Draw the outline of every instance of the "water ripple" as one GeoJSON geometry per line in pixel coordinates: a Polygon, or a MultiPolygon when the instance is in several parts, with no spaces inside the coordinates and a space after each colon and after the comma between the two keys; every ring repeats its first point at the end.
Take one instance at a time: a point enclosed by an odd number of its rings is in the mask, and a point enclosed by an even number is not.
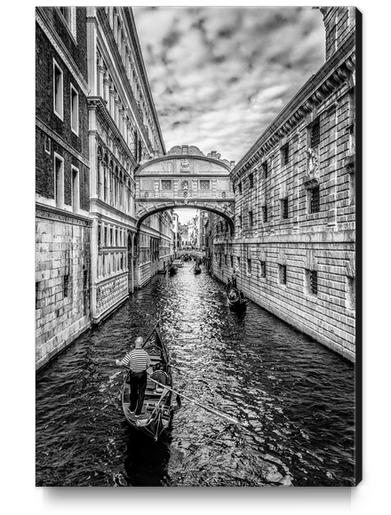
{"type": "Polygon", "coordinates": [[[158,277],[136,294],[109,319],[81,337],[45,369],[37,378],[36,455],[38,485],[92,486],[163,485],[171,486],[352,485],[354,472],[354,370],[352,365],[250,302],[245,315],[238,315],[228,310],[223,287],[204,273],[195,277],[186,266],[173,278],[158,277]],[[175,361],[174,385],[187,396],[238,419],[241,425],[237,426],[186,401],[174,417],[172,431],[163,441],[156,443],[128,426],[124,420],[120,404],[121,375],[114,363],[129,347],[136,335],[146,333],[160,314],[162,319],[163,333],[175,361]]]}

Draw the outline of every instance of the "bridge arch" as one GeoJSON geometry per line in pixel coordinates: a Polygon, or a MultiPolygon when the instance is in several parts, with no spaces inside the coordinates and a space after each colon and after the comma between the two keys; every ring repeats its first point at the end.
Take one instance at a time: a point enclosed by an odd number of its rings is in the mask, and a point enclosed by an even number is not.
{"type": "Polygon", "coordinates": [[[139,214],[137,221],[137,232],[141,226],[145,219],[154,214],[167,210],[179,208],[190,208],[203,210],[208,211],[220,216],[229,223],[230,230],[232,235],[234,231],[233,213],[232,215],[230,208],[226,208],[224,211],[224,207],[216,206],[211,203],[189,202],[181,204],[177,203],[169,202],[157,204],[144,210],[143,212],[139,214]]]}

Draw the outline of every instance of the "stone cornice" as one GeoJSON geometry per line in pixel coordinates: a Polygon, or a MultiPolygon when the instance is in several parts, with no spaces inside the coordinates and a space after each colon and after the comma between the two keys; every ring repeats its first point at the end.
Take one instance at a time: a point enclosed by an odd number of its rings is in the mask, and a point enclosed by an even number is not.
{"type": "Polygon", "coordinates": [[[56,32],[47,16],[43,7],[36,7],[36,21],[49,40],[52,45],[65,64],[71,72],[74,80],[75,80],[86,97],[88,94],[88,86],[87,81],[83,76],[62,40],[56,32]]]}
{"type": "Polygon", "coordinates": [[[353,74],[355,67],[355,35],[353,32],[343,44],[320,69],[315,75],[310,78],[307,82],[284,108],[230,173],[233,180],[239,175],[250,168],[259,161],[283,138],[293,131],[296,126],[315,108],[322,102],[353,74]]]}
{"type": "Polygon", "coordinates": [[[78,160],[83,164],[89,168],[90,164],[89,165],[89,160],[82,155],[76,150],[68,144],[65,140],[46,125],[43,121],[36,117],[36,126],[44,132],[71,154],[78,160]]]}
{"type": "Polygon", "coordinates": [[[50,219],[66,223],[71,223],[75,225],[90,225],[92,222],[92,218],[90,218],[81,214],[63,210],[59,208],[36,202],[36,218],[50,219]]]}
{"type": "MultiPolygon", "coordinates": [[[[118,215],[126,219],[127,221],[135,223],[136,219],[132,216],[124,212],[119,209],[114,207],[98,198],[91,198],[91,202],[94,206],[103,208],[108,211],[110,211],[114,214],[118,216],[118,215]]],[[[106,218],[111,219],[116,223],[126,223],[120,221],[117,219],[111,218],[103,212],[94,210],[92,205],[89,211],[93,214],[97,214],[106,218]]]]}
{"type": "MultiPolygon", "coordinates": [[[[140,175],[143,169],[161,161],[166,161],[182,159],[195,160],[201,160],[213,163],[218,165],[224,168],[230,173],[230,169],[229,165],[220,160],[204,156],[197,155],[191,154],[180,154],[176,155],[170,154],[172,155],[167,155],[154,158],[143,163],[137,170],[136,175],[140,175]]],[[[192,175],[189,171],[183,174],[191,177],[192,175]]]]}
{"type": "Polygon", "coordinates": [[[96,110],[113,133],[118,143],[126,154],[130,159],[133,167],[137,167],[137,162],[134,157],[134,156],[125,140],[110,114],[103,99],[99,96],[92,96],[87,98],[88,108],[96,110]]]}

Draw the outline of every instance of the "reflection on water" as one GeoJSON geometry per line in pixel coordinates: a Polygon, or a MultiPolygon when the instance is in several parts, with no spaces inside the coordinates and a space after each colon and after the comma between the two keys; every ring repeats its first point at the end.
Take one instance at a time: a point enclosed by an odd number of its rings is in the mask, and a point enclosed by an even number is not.
{"type": "Polygon", "coordinates": [[[160,485],[186,486],[315,485],[349,485],[353,483],[354,467],[354,370],[352,365],[250,302],[246,314],[238,316],[227,307],[223,286],[204,273],[195,277],[188,265],[171,278],[158,277],[137,293],[110,318],[99,327],[82,336],[39,375],[37,383],[37,485],[92,486],[160,485]],[[159,315],[161,315],[163,334],[169,349],[175,356],[174,386],[187,396],[239,420],[241,425],[235,425],[186,401],[174,417],[172,431],[158,444],[126,424],[120,404],[122,377],[114,363],[115,359],[122,356],[137,335],[147,333],[159,315]]]}

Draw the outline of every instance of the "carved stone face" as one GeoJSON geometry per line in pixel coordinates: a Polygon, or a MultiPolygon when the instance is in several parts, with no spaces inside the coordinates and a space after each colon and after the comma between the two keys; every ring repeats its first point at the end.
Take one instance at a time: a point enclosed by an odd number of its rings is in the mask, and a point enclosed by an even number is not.
{"type": "Polygon", "coordinates": [[[182,189],[186,189],[187,190],[189,186],[188,180],[183,180],[182,183],[182,189]]]}
{"type": "Polygon", "coordinates": [[[189,160],[187,159],[181,159],[180,165],[182,169],[189,169],[189,160]]]}

